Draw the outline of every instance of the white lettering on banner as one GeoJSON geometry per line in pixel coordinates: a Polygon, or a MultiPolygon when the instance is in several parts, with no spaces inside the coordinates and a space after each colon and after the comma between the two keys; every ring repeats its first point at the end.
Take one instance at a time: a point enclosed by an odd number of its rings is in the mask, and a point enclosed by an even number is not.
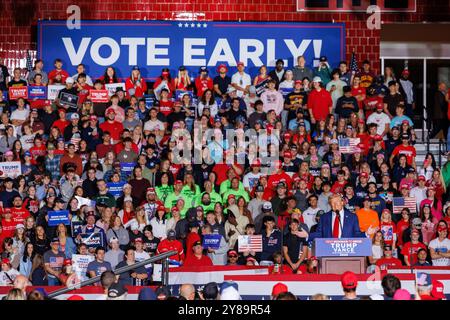
{"type": "Polygon", "coordinates": [[[138,64],[137,59],[137,47],[140,45],[145,45],[145,38],[121,38],[121,44],[124,45],[128,45],[129,47],[129,56],[128,61],[129,65],[136,65],[138,64]]]}
{"type": "Polygon", "coordinates": [[[294,41],[291,39],[284,39],[284,41],[285,43],[292,55],[295,59],[299,56],[303,55],[310,44],[312,40],[302,40],[302,41],[298,47],[296,46],[294,41]]]}
{"type": "Polygon", "coordinates": [[[358,245],[358,244],[353,242],[351,243],[341,243],[337,242],[335,243],[331,243],[332,248],[335,253],[346,254],[348,254],[355,253],[355,249],[358,245]]]}
{"type": "Polygon", "coordinates": [[[148,66],[157,65],[169,66],[170,64],[170,59],[161,59],[163,58],[157,59],[156,56],[159,55],[169,56],[168,48],[157,48],[157,45],[167,45],[167,47],[170,43],[170,38],[147,38],[147,64],[148,66]]]}
{"type": "Polygon", "coordinates": [[[74,45],[72,39],[70,38],[63,37],[62,40],[72,65],[77,65],[81,63],[82,63],[84,57],[88,47],[91,40],[91,38],[85,38],[83,37],[81,42],[77,51],[75,51],[74,45]]]}
{"type": "MultiPolygon", "coordinates": [[[[111,65],[118,61],[122,53],[121,46],[128,46],[128,65],[134,65],[138,64],[138,51],[140,46],[146,46],[147,66],[170,66],[169,52],[170,38],[154,38],[126,37],[120,38],[120,44],[112,38],[108,37],[102,37],[97,39],[91,44],[91,37],[83,37],[78,47],[76,49],[71,38],[63,37],[62,40],[72,65],[77,65],[83,62],[87,51],[91,56],[92,60],[97,64],[103,66],[111,65]],[[108,46],[111,51],[107,57],[102,57],[99,51],[102,46],[108,46]]],[[[206,57],[205,49],[206,45],[206,38],[185,38],[183,41],[183,64],[186,66],[213,66],[224,62],[231,66],[236,66],[236,59],[227,38],[219,38],[216,43],[210,57],[206,57]]],[[[239,61],[243,61],[247,66],[250,60],[255,66],[260,66],[264,64],[260,57],[266,54],[266,64],[269,66],[275,66],[276,56],[276,39],[267,39],[266,44],[257,39],[239,39],[239,61]]],[[[318,39],[313,40],[309,39],[303,39],[297,47],[295,39],[284,39],[283,41],[295,60],[298,56],[303,55],[313,41],[314,56],[318,59],[322,46],[322,40],[318,39]]],[[[286,68],[288,65],[288,61],[286,58],[284,61],[286,68]]]]}
{"type": "Polygon", "coordinates": [[[240,39],[239,51],[240,53],[240,61],[244,62],[244,65],[248,65],[248,60],[252,61],[254,65],[258,66],[263,65],[263,63],[260,58],[261,54],[262,56],[264,52],[264,44],[260,41],[256,39],[240,39]],[[250,46],[256,49],[253,51],[249,51],[250,46]]]}
{"type": "Polygon", "coordinates": [[[98,65],[107,66],[114,64],[118,60],[120,56],[120,47],[118,43],[114,39],[107,37],[103,37],[96,40],[91,46],[90,53],[92,58],[94,62],[98,64],[98,65]],[[106,58],[100,57],[99,49],[103,46],[110,46],[111,54],[106,58]]]}
{"type": "Polygon", "coordinates": [[[237,65],[236,60],[234,56],[230,46],[227,39],[223,38],[219,38],[218,40],[208,63],[208,66],[216,66],[219,61],[222,62],[226,62],[230,66],[235,66],[237,65]],[[223,52],[224,54],[221,53],[223,52]]]}
{"type": "Polygon", "coordinates": [[[194,59],[193,56],[204,56],[205,52],[204,48],[200,49],[201,48],[193,48],[193,46],[206,46],[206,38],[185,38],[183,45],[183,65],[196,66],[202,66],[206,65],[206,59],[194,59]]]}
{"type": "MultiPolygon", "coordinates": [[[[276,57],[275,52],[276,40],[274,39],[267,39],[267,50],[266,48],[267,54],[267,58],[266,65],[269,67],[275,67],[276,65],[276,57]]],[[[284,66],[287,67],[288,67],[288,60],[284,59],[284,66]]]]}

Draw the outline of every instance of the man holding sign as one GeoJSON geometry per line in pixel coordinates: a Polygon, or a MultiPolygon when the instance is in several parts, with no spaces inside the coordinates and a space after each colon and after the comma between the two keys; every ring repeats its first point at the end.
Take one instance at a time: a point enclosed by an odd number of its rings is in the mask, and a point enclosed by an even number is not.
{"type": "Polygon", "coordinates": [[[213,234],[212,230],[212,226],[210,224],[206,224],[202,226],[203,243],[203,247],[207,249],[208,253],[208,257],[212,260],[213,265],[226,265],[227,261],[227,252],[229,248],[227,243],[223,236],[219,234],[213,234]],[[219,241],[216,240],[219,239],[219,241]]]}

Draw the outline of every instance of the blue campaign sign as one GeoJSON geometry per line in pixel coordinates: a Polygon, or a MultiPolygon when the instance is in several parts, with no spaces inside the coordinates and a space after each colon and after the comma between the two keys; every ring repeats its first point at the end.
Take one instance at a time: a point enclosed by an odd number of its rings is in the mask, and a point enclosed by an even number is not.
{"type": "Polygon", "coordinates": [[[87,244],[85,245],[89,248],[103,247],[103,238],[101,233],[97,232],[96,233],[86,234],[80,234],[80,235],[82,239],[82,243],[87,244]]]}
{"type": "Polygon", "coordinates": [[[9,91],[5,90],[1,92],[3,93],[1,94],[3,102],[4,101],[8,101],[8,92],[9,91]]]}
{"type": "Polygon", "coordinates": [[[136,163],[132,162],[121,162],[120,164],[121,166],[121,170],[126,173],[124,174],[130,175],[132,175],[131,174],[133,170],[136,165],[136,163]]]}
{"type": "Polygon", "coordinates": [[[47,99],[47,87],[43,86],[28,86],[28,98],[31,99],[47,99]]]}
{"type": "Polygon", "coordinates": [[[315,250],[315,256],[320,257],[357,257],[372,256],[372,247],[371,240],[367,238],[343,238],[339,239],[329,238],[318,238],[314,240],[315,250]]]}
{"type": "Polygon", "coordinates": [[[125,184],[125,182],[120,182],[116,183],[112,182],[108,182],[107,185],[109,193],[111,193],[113,196],[117,198],[123,195],[123,187],[125,184]]]}
{"type": "Polygon", "coordinates": [[[285,59],[285,68],[292,69],[297,63],[297,56],[304,55],[309,66],[317,64],[320,56],[326,55],[331,66],[336,66],[340,61],[345,59],[345,23],[228,22],[196,21],[81,21],[81,29],[69,29],[65,21],[38,21],[38,57],[50,71],[56,58],[62,59],[65,69],[71,74],[76,73],[76,66],[80,63],[85,64],[87,73],[92,77],[97,78],[103,74],[108,65],[116,68],[118,76],[122,79],[130,76],[132,66],[137,65],[141,67],[142,76],[149,80],[153,80],[160,76],[162,68],[168,67],[173,77],[177,76],[178,66],[185,65],[191,76],[196,76],[200,66],[207,66],[211,76],[217,75],[216,66],[223,63],[231,67],[230,73],[236,72],[237,62],[242,61],[251,75],[255,76],[260,66],[274,67],[277,59],[285,59]]]}
{"type": "Polygon", "coordinates": [[[51,226],[56,226],[61,223],[65,224],[66,225],[70,225],[69,216],[69,211],[67,210],[60,210],[58,211],[49,211],[48,214],[48,225],[51,226]]]}
{"type": "Polygon", "coordinates": [[[203,244],[202,244],[204,248],[210,248],[214,250],[218,250],[220,246],[220,241],[222,236],[219,234],[209,234],[203,236],[203,244]]]}

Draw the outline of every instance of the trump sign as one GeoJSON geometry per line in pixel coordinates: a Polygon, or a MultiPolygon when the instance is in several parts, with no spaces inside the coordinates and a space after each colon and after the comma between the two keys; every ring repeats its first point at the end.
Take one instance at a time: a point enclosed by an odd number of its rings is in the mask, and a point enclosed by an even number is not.
{"type": "Polygon", "coordinates": [[[310,66],[317,63],[321,56],[327,56],[330,65],[336,65],[345,58],[345,28],[343,23],[296,23],[262,22],[162,21],[82,21],[80,29],[68,29],[65,21],[40,21],[38,25],[38,57],[44,60],[44,65],[50,70],[56,57],[62,59],[64,67],[73,75],[77,65],[83,62],[88,73],[95,78],[103,74],[107,66],[116,67],[119,78],[128,78],[132,66],[137,65],[141,67],[142,76],[151,80],[159,76],[162,68],[168,67],[174,76],[179,66],[183,65],[195,75],[200,66],[208,66],[214,76],[216,66],[223,63],[234,68],[240,60],[248,67],[247,71],[254,76],[261,65],[274,66],[277,59],[284,59],[286,68],[290,69],[294,67],[298,56],[304,55],[310,66]]]}

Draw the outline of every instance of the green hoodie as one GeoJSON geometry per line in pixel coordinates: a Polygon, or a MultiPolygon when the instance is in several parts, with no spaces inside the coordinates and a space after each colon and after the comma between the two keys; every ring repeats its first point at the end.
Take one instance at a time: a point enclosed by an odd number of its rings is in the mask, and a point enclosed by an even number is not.
{"type": "Polygon", "coordinates": [[[203,192],[198,196],[197,196],[195,205],[198,206],[202,206],[204,210],[205,214],[208,211],[213,211],[216,203],[222,203],[222,198],[218,193],[214,191],[210,193],[209,193],[211,201],[210,205],[207,206],[202,204],[201,201],[202,197],[206,192],[207,191],[203,192]]]}
{"type": "Polygon", "coordinates": [[[164,203],[168,195],[169,194],[173,192],[173,186],[167,185],[163,185],[155,187],[155,190],[158,197],[164,203]]]}

